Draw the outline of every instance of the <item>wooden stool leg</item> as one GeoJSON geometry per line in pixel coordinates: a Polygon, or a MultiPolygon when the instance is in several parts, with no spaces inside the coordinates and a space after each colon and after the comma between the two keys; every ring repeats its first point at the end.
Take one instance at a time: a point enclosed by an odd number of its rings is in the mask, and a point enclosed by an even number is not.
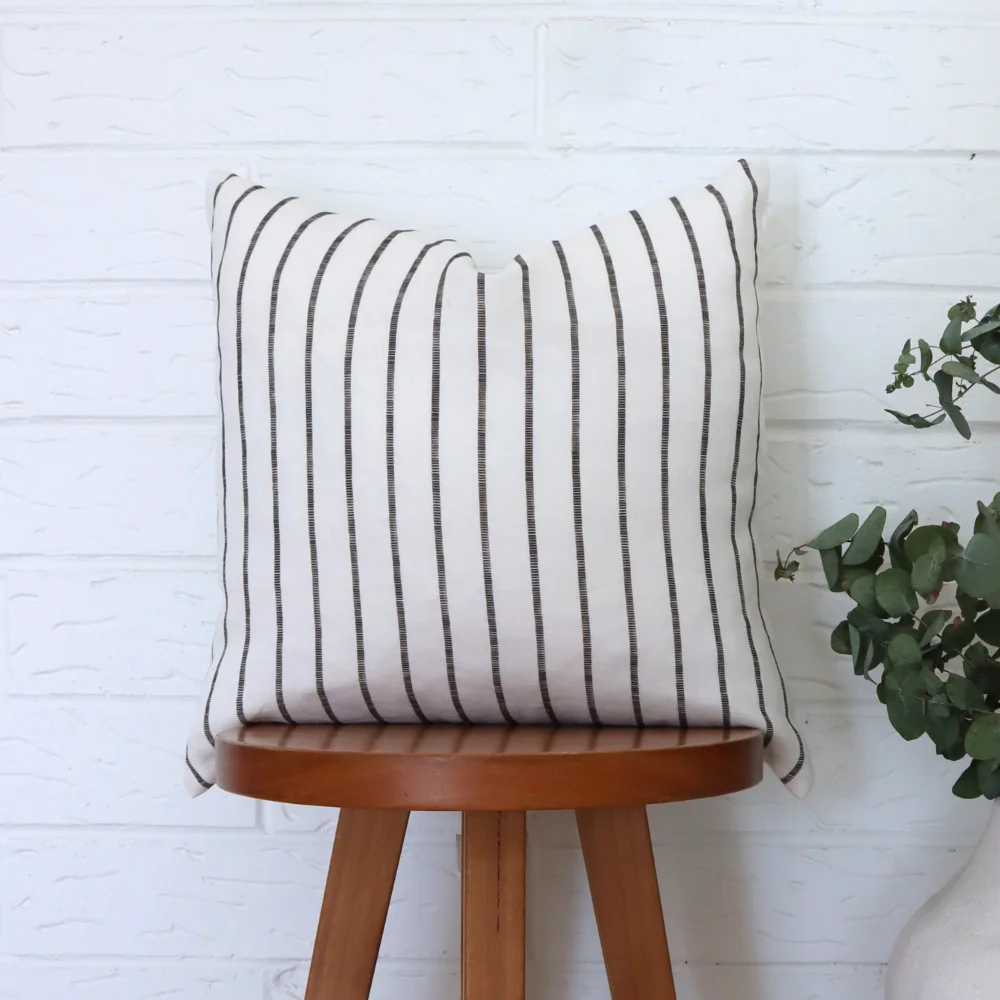
{"type": "Polygon", "coordinates": [[[368,1000],[387,913],[409,816],[405,811],[342,809],[339,817],[306,992],[306,1000],[368,1000]]]}
{"type": "Polygon", "coordinates": [[[646,811],[644,806],[578,810],[576,815],[612,1000],[676,1000],[669,954],[646,811]]]}
{"type": "Polygon", "coordinates": [[[526,817],[524,812],[465,812],[463,817],[462,855],[462,1000],[525,1000],[526,817]]]}

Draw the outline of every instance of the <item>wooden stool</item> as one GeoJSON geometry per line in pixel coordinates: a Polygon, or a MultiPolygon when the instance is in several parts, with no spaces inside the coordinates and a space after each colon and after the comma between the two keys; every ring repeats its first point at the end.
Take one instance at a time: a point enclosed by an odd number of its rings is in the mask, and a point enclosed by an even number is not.
{"type": "Polygon", "coordinates": [[[305,1000],[368,1000],[409,813],[416,810],[462,811],[462,1000],[523,1000],[525,975],[525,810],[575,810],[609,983],[613,1000],[676,1000],[645,805],[734,793],[757,784],[762,778],[762,735],[756,731],[522,727],[262,725],[225,732],[217,739],[218,785],[231,792],[264,800],[341,808],[305,1000]]]}

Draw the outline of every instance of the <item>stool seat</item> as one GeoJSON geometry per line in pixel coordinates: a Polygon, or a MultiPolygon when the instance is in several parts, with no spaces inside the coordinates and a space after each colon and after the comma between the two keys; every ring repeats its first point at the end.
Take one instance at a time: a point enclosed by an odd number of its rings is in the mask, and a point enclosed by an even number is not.
{"type": "Polygon", "coordinates": [[[298,804],[416,811],[525,810],[558,810],[682,801],[737,792],[757,784],[762,778],[763,738],[758,731],[717,729],[459,726],[265,725],[225,731],[217,739],[218,785],[228,791],[260,799],[298,804]]]}
{"type": "Polygon", "coordinates": [[[410,811],[462,811],[462,1000],[525,1000],[526,810],[574,809],[613,1000],[676,1000],[645,805],[727,794],[751,787],[763,778],[763,738],[759,731],[651,728],[274,725],[264,724],[226,731],[216,738],[217,784],[235,794],[285,803],[341,807],[305,1000],[368,1000],[410,811]]]}

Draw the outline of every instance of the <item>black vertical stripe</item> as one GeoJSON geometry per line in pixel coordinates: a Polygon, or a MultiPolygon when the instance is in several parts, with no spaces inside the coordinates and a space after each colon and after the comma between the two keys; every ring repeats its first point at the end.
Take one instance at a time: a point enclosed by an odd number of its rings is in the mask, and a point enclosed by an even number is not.
{"type": "Polygon", "coordinates": [[[185,762],[190,772],[202,788],[207,790],[213,788],[213,783],[208,781],[196,770],[191,761],[187,750],[185,753],[185,762]]]}
{"type": "Polygon", "coordinates": [[[371,697],[367,682],[364,643],[364,635],[356,529],[353,475],[352,408],[352,374],[354,335],[361,301],[365,287],[376,264],[389,245],[403,230],[395,230],[383,239],[366,265],[355,291],[347,329],[344,360],[343,389],[344,394],[345,464],[345,487],[349,542],[352,576],[357,658],[360,689],[369,712],[377,722],[384,724],[384,720],[378,712],[371,697]]]}
{"type": "Polygon", "coordinates": [[[668,318],[658,257],[644,220],[636,210],[631,215],[641,234],[650,263],[660,322],[662,407],[660,468],[661,474],[661,518],[674,650],[676,692],[678,709],[678,726],[687,727],[682,636],[670,528],[669,503],[670,380],[670,354],[668,318]]]}
{"type": "Polygon", "coordinates": [[[725,661],[719,616],[711,565],[707,516],[706,479],[712,394],[711,328],[704,269],[695,235],[689,219],[679,200],[674,196],[671,200],[680,218],[688,239],[696,272],[702,314],[704,369],[704,401],[701,444],[699,490],[701,534],[708,595],[717,651],[718,673],[724,727],[730,726],[730,707],[725,672],[725,661]]]}
{"type": "Polygon", "coordinates": [[[325,712],[332,723],[339,721],[332,708],[325,690],[324,673],[320,582],[315,512],[312,361],[316,309],[323,280],[334,253],[349,234],[370,219],[361,219],[350,224],[335,238],[325,252],[318,268],[312,287],[307,314],[305,348],[304,380],[305,396],[307,516],[311,571],[314,629],[315,682],[318,696],[325,712]]]}
{"type": "Polygon", "coordinates": [[[242,306],[246,277],[250,261],[260,237],[269,222],[280,209],[296,199],[289,197],[278,202],[263,216],[250,241],[244,257],[237,290],[236,311],[237,397],[241,446],[243,521],[242,577],[245,618],[245,633],[238,680],[236,703],[237,716],[242,725],[246,725],[250,722],[245,715],[243,704],[247,663],[251,637],[251,616],[249,588],[249,498],[247,445],[244,402],[242,337],[242,306]]]}
{"type": "Polygon", "coordinates": [[[458,259],[471,257],[468,253],[457,253],[449,259],[442,270],[437,288],[434,308],[432,332],[431,433],[431,464],[433,519],[438,582],[447,678],[453,705],[461,722],[470,725],[471,720],[464,709],[459,696],[455,668],[444,551],[441,499],[439,448],[440,413],[440,345],[444,290],[446,278],[451,265],[458,259]]]}
{"type": "Polygon", "coordinates": [[[545,710],[552,724],[558,724],[558,719],[552,704],[549,691],[546,667],[544,630],[539,569],[535,511],[534,468],[534,392],[533,333],[529,273],[528,265],[520,255],[515,258],[522,271],[522,303],[524,322],[525,393],[524,416],[524,433],[526,521],[535,633],[538,676],[540,692],[545,710]]]}
{"type": "Polygon", "coordinates": [[[494,690],[498,705],[506,722],[511,725],[515,722],[507,707],[502,686],[489,537],[488,496],[486,463],[487,397],[487,365],[485,275],[480,271],[477,276],[477,317],[478,373],[478,453],[477,457],[480,528],[483,568],[484,588],[494,690]]]}
{"type": "MultiPolygon", "coordinates": [[[[748,521],[748,532],[750,536],[754,567],[758,609],[765,634],[782,690],[785,716],[797,739],[799,750],[797,761],[789,773],[780,780],[787,785],[801,772],[805,762],[805,749],[803,740],[791,720],[786,685],[774,649],[773,644],[762,609],[758,559],[752,528],[753,517],[756,510],[762,417],[763,366],[759,332],[757,342],[759,368],[761,375],[758,400],[754,482],[752,500],[748,521]]],[[[757,287],[759,275],[758,224],[758,211],[759,189],[748,162],[741,158],[740,164],[751,186],[753,201],[752,205],[754,244],[754,284],[756,307],[755,328],[759,321],[760,307],[757,287]]]]}
{"type": "Polygon", "coordinates": [[[279,483],[277,436],[277,404],[275,388],[275,338],[280,281],[290,254],[301,237],[310,226],[320,219],[333,214],[329,212],[320,212],[311,216],[298,227],[287,244],[276,268],[272,283],[268,333],[268,371],[273,534],[273,581],[275,600],[276,641],[275,650],[275,691],[277,707],[284,720],[291,725],[295,721],[288,712],[284,699],[283,678],[284,627],[281,582],[281,561],[279,483]]]}
{"type": "Polygon", "coordinates": [[[626,360],[623,317],[615,269],[604,237],[598,226],[594,225],[590,228],[600,248],[605,266],[615,320],[617,363],[617,466],[619,522],[626,615],[629,640],[629,652],[631,697],[634,717],[637,725],[643,725],[638,672],[638,646],[628,534],[626,448],[627,434],[626,360]]]}
{"type": "Polygon", "coordinates": [[[563,276],[568,311],[571,354],[571,450],[573,505],[578,584],[580,602],[585,692],[590,716],[593,723],[599,726],[600,720],[596,705],[593,681],[591,635],[583,529],[582,495],[580,467],[580,366],[577,310],[570,271],[561,243],[554,241],[553,246],[559,260],[563,276]]]}
{"type": "MultiPolygon", "coordinates": [[[[251,191],[247,191],[237,199],[230,213],[222,248],[219,257],[217,271],[214,259],[211,263],[212,272],[215,277],[217,352],[219,365],[218,374],[221,444],[221,512],[223,545],[222,550],[222,577],[223,598],[222,631],[223,641],[219,656],[215,664],[203,715],[203,731],[207,741],[214,749],[215,741],[210,724],[210,709],[221,665],[228,649],[228,617],[229,607],[226,565],[228,549],[227,500],[227,482],[225,462],[225,414],[223,398],[223,367],[220,320],[221,312],[220,284],[222,267],[233,217],[238,206],[251,191]]],[[[229,174],[215,189],[212,205],[212,216],[210,228],[214,241],[215,215],[218,200],[223,186],[237,175],[229,174]]]]}
{"type": "Polygon", "coordinates": [[[758,697],[758,703],[765,725],[765,747],[773,737],[774,729],[766,707],[760,663],[748,612],[743,580],[743,575],[736,534],[737,516],[737,483],[746,397],[745,324],[742,296],[742,268],[730,211],[723,195],[711,184],[706,187],[719,204],[726,226],[734,261],[736,299],[739,330],[739,361],[740,375],[739,404],[735,434],[735,444],[731,480],[731,510],[730,533],[734,557],[740,604],[753,665],[758,697]]]}
{"type": "Polygon", "coordinates": [[[395,399],[396,347],[400,312],[405,294],[418,268],[430,250],[447,241],[439,240],[422,247],[403,280],[395,302],[390,321],[387,354],[386,399],[386,458],[387,492],[390,538],[400,650],[400,658],[405,690],[412,709],[421,723],[429,724],[430,720],[421,709],[412,684],[407,637],[405,608],[398,535],[395,475],[395,399]]]}

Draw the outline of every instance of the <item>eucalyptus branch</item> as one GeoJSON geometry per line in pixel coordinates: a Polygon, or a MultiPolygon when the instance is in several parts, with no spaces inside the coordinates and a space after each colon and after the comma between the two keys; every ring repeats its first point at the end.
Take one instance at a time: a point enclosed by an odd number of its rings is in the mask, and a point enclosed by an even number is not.
{"type": "MultiPolygon", "coordinates": [[[[872,683],[893,727],[907,741],[929,736],[939,755],[953,761],[972,758],[953,788],[958,797],[1000,799],[1000,492],[989,505],[980,502],[971,536],[960,542],[961,528],[950,522],[922,525],[914,510],[885,538],[886,510],[877,506],[864,521],[851,513],[804,544],[778,554],[774,578],[793,580],[807,552],[817,551],[829,591],[847,595],[854,604],[831,634],[832,651],[851,658],[855,674],[872,683]],[[960,615],[936,605],[944,587],[952,586],[960,615]]],[[[1000,386],[989,380],[1000,372],[1000,305],[977,320],[977,307],[970,297],[949,309],[948,323],[936,349],[923,340],[905,342],[887,392],[911,388],[919,376],[935,385],[939,405],[924,414],[889,411],[898,421],[916,428],[931,427],[948,418],[966,439],[972,434],[959,404],[977,384],[1000,396],[1000,386]],[[976,370],[980,358],[990,366],[983,374],[976,370]]]]}

